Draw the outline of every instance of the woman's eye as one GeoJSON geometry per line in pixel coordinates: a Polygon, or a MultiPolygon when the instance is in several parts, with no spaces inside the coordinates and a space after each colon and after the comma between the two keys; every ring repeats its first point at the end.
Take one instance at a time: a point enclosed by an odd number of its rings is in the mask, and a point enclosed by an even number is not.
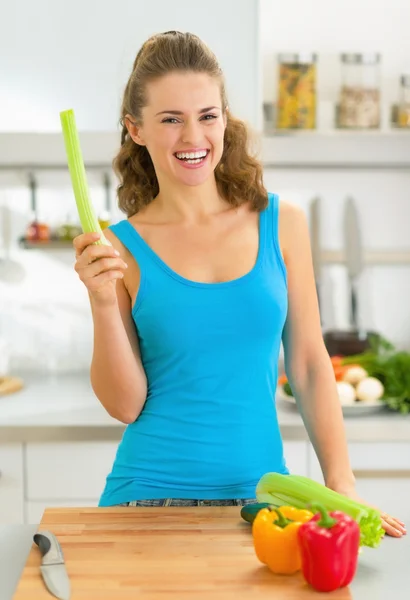
{"type": "MultiPolygon", "coordinates": [[[[160,122],[165,123],[176,124],[181,122],[179,120],[173,117],[169,117],[164,119],[160,122]]],[[[208,121],[213,120],[217,118],[217,115],[209,114],[202,116],[200,120],[204,120],[208,121]]]]}

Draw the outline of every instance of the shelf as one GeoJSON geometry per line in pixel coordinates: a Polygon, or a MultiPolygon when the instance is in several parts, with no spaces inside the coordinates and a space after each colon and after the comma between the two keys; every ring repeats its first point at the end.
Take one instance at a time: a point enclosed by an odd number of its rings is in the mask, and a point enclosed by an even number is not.
{"type": "MultiPolygon", "coordinates": [[[[363,252],[363,263],[367,266],[410,266],[410,249],[384,250],[381,249],[377,250],[368,250],[363,252]]],[[[72,242],[59,241],[43,242],[29,242],[24,239],[20,239],[19,242],[20,247],[27,250],[56,251],[62,250],[69,251],[74,251],[72,242]]],[[[321,254],[321,264],[324,266],[329,265],[345,265],[346,263],[344,252],[341,250],[332,250],[322,249],[321,254]]]]}
{"type": "MultiPolygon", "coordinates": [[[[15,169],[24,170],[59,169],[68,170],[66,153],[62,134],[58,133],[0,133],[0,169],[5,170],[15,169]]],[[[79,131],[79,136],[84,162],[87,168],[98,169],[106,169],[111,167],[112,161],[120,146],[120,132],[83,132],[79,131]]]]}
{"type": "Polygon", "coordinates": [[[284,132],[278,131],[263,135],[261,151],[264,167],[272,169],[328,169],[377,170],[386,169],[410,171],[410,131],[393,130],[389,131],[360,131],[330,130],[325,132],[307,131],[284,132]]]}
{"type": "MultiPolygon", "coordinates": [[[[410,266],[410,249],[388,249],[384,250],[381,249],[377,250],[363,250],[363,262],[367,267],[375,266],[379,267],[384,266],[410,266]]],[[[344,252],[340,250],[324,250],[321,251],[321,263],[324,265],[345,265],[346,263],[344,252]]]]}
{"type": "MultiPolygon", "coordinates": [[[[317,131],[273,131],[259,136],[260,155],[265,169],[367,169],[374,170],[387,169],[410,170],[410,131],[393,129],[382,131],[355,131],[339,130],[317,131]]],[[[56,169],[67,170],[67,163],[62,134],[0,133],[0,170],[29,170],[56,169]]],[[[79,132],[81,147],[86,168],[106,170],[112,167],[112,160],[120,145],[120,132],[79,132]]]]}
{"type": "Polygon", "coordinates": [[[68,241],[59,241],[57,240],[32,242],[22,238],[19,241],[19,246],[24,249],[29,250],[53,251],[60,250],[69,250],[74,251],[72,242],[68,241]]]}

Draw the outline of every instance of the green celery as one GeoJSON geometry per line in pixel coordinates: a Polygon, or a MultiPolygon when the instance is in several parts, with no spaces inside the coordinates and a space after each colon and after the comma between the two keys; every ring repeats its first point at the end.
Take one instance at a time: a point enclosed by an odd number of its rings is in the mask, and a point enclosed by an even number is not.
{"type": "Polygon", "coordinates": [[[341,511],[348,515],[358,522],[361,535],[361,546],[376,548],[380,543],[384,535],[380,512],[373,508],[359,503],[331,490],[325,486],[306,477],[298,475],[285,475],[273,472],[264,474],[257,485],[256,494],[258,502],[265,502],[277,507],[288,505],[298,508],[306,508],[310,503],[315,501],[323,504],[328,511],[341,511]]]}
{"type": "Polygon", "coordinates": [[[78,212],[83,232],[86,233],[96,233],[100,234],[100,239],[94,243],[110,245],[103,233],[94,211],[90,198],[86,175],[78,133],[75,118],[74,111],[71,109],[60,113],[60,117],[65,146],[70,175],[78,212]]]}

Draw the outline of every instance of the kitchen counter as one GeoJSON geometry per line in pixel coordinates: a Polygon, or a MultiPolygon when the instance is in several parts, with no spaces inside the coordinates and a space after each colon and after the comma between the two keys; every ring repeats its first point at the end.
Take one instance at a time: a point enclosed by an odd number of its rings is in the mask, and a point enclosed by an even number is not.
{"type": "Polygon", "coordinates": [[[0,525],[0,600],[11,600],[17,587],[22,572],[33,541],[33,536],[37,529],[37,525],[0,525]]]}
{"type": "MultiPolygon", "coordinates": [[[[289,577],[275,576],[259,563],[253,551],[249,526],[238,518],[234,508],[206,508],[184,509],[175,507],[162,509],[86,509],[48,510],[44,517],[40,528],[53,530],[61,542],[72,584],[73,598],[100,599],[102,581],[108,577],[104,598],[132,598],[136,592],[147,591],[140,596],[152,600],[163,596],[165,589],[169,598],[188,597],[236,599],[271,597],[289,600],[298,599],[381,600],[391,597],[395,600],[406,600],[409,594],[408,563],[410,555],[410,535],[399,539],[385,537],[377,550],[365,548],[359,558],[359,565],[355,578],[350,587],[328,594],[320,594],[305,586],[300,575],[289,577]],[[146,566],[137,576],[137,567],[139,559],[146,566]],[[161,563],[161,577],[158,578],[157,565],[161,563]],[[207,560],[198,560],[203,555],[207,560]]],[[[11,526],[0,529],[0,562],[1,600],[11,600],[16,589],[32,544],[34,526],[11,526]]],[[[19,586],[18,598],[40,598],[42,583],[38,570],[39,556],[35,548],[28,561],[26,584],[19,586]]],[[[410,522],[409,511],[404,520],[410,522]]]]}
{"type": "MultiPolygon", "coordinates": [[[[90,383],[88,373],[52,375],[41,375],[18,373],[25,381],[24,389],[8,396],[0,397],[0,440],[4,443],[12,442],[81,441],[119,441],[126,426],[110,417],[94,395],[90,383]]],[[[410,441],[410,415],[405,416],[386,410],[367,416],[345,417],[345,424],[348,441],[373,442],[403,442],[410,441]]],[[[279,422],[284,440],[308,440],[304,425],[295,407],[286,405],[281,400],[277,404],[279,422]]]]}

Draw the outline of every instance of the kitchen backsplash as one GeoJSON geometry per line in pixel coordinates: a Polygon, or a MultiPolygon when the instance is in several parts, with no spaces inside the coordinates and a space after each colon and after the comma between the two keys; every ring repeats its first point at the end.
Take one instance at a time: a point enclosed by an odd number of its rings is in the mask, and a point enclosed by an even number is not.
{"type": "MultiPolygon", "coordinates": [[[[51,371],[77,371],[89,368],[92,350],[92,324],[87,293],[73,268],[75,252],[70,249],[54,251],[26,250],[19,247],[16,240],[24,234],[30,215],[30,197],[27,187],[14,183],[6,187],[3,177],[3,187],[0,191],[0,203],[6,203],[12,209],[12,258],[24,268],[24,278],[18,283],[9,284],[0,280],[0,338],[6,338],[12,355],[13,369],[37,369],[51,371]]],[[[322,219],[321,245],[329,251],[342,248],[342,212],[344,200],[349,193],[355,197],[361,221],[363,240],[366,248],[382,249],[410,248],[410,238],[407,225],[410,221],[410,203],[403,193],[404,188],[410,189],[410,174],[372,173],[370,180],[358,173],[324,172],[321,176],[319,193],[317,174],[305,171],[266,170],[265,183],[269,190],[280,194],[282,198],[299,205],[308,213],[309,201],[318,194],[322,197],[322,219]]],[[[360,284],[359,313],[362,326],[378,331],[401,347],[410,347],[410,322],[408,309],[410,294],[410,266],[374,266],[366,269],[360,284]]],[[[322,321],[325,328],[348,326],[349,303],[346,270],[343,266],[324,266],[322,290],[322,321]]],[[[70,213],[76,216],[75,205],[66,174],[39,174],[38,203],[39,212],[53,223],[63,220],[70,213]]],[[[90,175],[90,193],[97,211],[104,209],[105,193],[97,175],[90,175]]],[[[124,218],[115,206],[115,188],[111,189],[113,221],[124,218]]]]}

